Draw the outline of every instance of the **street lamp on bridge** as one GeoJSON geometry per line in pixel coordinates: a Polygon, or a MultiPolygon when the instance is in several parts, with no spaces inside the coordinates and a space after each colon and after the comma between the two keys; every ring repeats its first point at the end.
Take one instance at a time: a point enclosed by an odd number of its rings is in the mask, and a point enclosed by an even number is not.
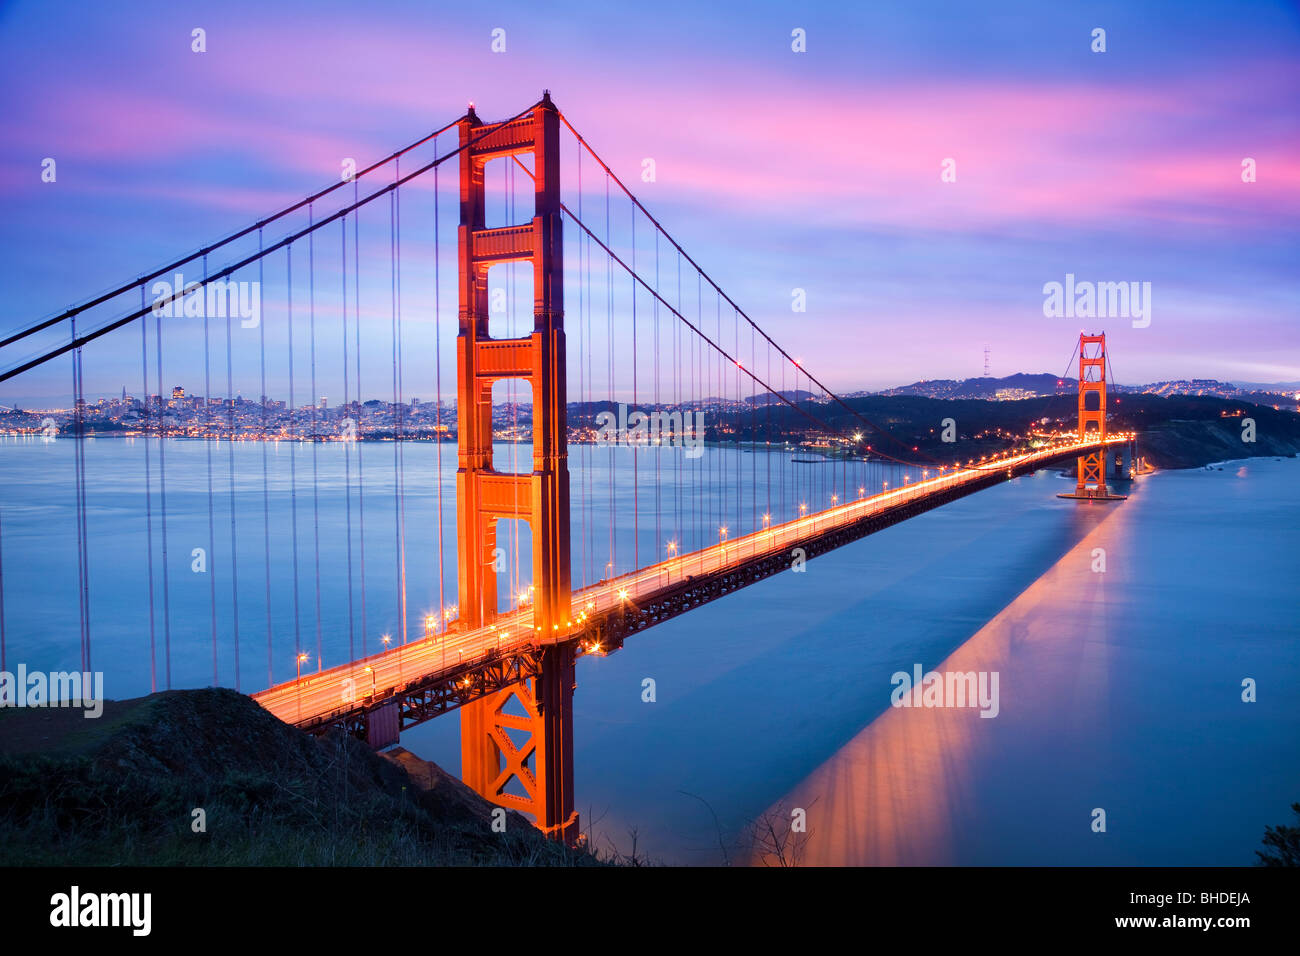
{"type": "Polygon", "coordinates": [[[308,652],[301,652],[296,656],[297,672],[297,681],[296,679],[297,693],[298,719],[301,719],[301,664],[310,658],[308,652]]]}

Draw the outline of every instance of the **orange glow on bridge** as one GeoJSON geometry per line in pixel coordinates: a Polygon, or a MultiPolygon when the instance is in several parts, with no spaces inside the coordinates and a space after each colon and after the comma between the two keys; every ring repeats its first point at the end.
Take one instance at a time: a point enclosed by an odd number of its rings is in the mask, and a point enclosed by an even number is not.
{"type": "MultiPolygon", "coordinates": [[[[587,637],[588,618],[628,602],[636,605],[690,577],[701,579],[724,574],[763,555],[786,552],[810,538],[902,505],[923,500],[1010,469],[1024,472],[1101,447],[1098,442],[1060,441],[1034,451],[993,460],[811,513],[697,551],[680,554],[641,569],[572,592],[572,604],[586,608],[576,619],[553,625],[551,636],[537,637],[533,606],[525,605],[497,618],[493,624],[461,628],[458,620],[447,631],[346,664],[278,685],[253,696],[280,719],[307,727],[331,720],[347,711],[383,700],[406,686],[483,661],[513,648],[582,640],[587,637]],[[363,699],[353,691],[359,673],[371,674],[376,693],[363,699]]],[[[1133,440],[1132,434],[1111,434],[1105,445],[1119,445],[1133,440]]]]}

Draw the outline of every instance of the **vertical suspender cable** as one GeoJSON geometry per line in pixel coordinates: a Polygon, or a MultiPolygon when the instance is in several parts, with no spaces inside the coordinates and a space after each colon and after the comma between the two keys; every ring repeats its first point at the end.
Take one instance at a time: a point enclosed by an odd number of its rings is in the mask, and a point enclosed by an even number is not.
{"type": "Polygon", "coordinates": [[[210,620],[212,663],[212,686],[219,686],[216,611],[215,533],[212,458],[213,429],[210,378],[209,310],[208,271],[207,254],[202,257],[204,278],[201,293],[204,298],[202,308],[203,316],[204,364],[205,381],[204,396],[204,428],[206,433],[204,443],[207,471],[208,507],[208,553],[206,559],[206,572],[209,580],[210,602],[210,620]]]}
{"type": "MultiPolygon", "coordinates": [[[[266,629],[267,651],[267,676],[268,686],[274,686],[273,667],[270,542],[269,525],[269,487],[267,454],[268,430],[267,423],[268,401],[266,382],[265,319],[264,298],[264,260],[260,256],[258,261],[259,279],[259,314],[264,318],[259,323],[260,400],[261,412],[261,453],[263,478],[264,550],[266,629]]],[[[258,234],[259,253],[263,247],[263,231],[259,227],[258,234]]]]}
{"type": "MultiPolygon", "coordinates": [[[[631,264],[633,277],[631,281],[632,303],[632,377],[633,381],[632,396],[632,408],[639,412],[638,403],[638,351],[636,266],[636,208],[634,203],[631,208],[631,264]]],[[[633,568],[640,569],[639,554],[639,466],[638,462],[639,440],[632,442],[633,480],[634,491],[633,568]]]]}
{"type": "MultiPolygon", "coordinates": [[[[584,414],[589,414],[589,407],[586,403],[586,369],[582,354],[589,349],[583,326],[584,305],[589,295],[585,273],[584,248],[584,234],[578,230],[577,241],[580,281],[578,287],[579,302],[578,311],[578,344],[579,394],[584,414]]],[[[581,562],[581,579],[583,588],[587,587],[588,555],[588,512],[589,504],[587,492],[588,466],[588,443],[584,442],[580,448],[580,460],[582,464],[582,473],[579,484],[583,491],[582,502],[580,506],[581,562]]],[[[582,149],[577,148],[577,192],[578,218],[582,217],[583,196],[582,181],[582,149]]]]}
{"type": "MultiPolygon", "coordinates": [[[[727,461],[726,456],[721,447],[721,434],[719,434],[719,453],[718,508],[717,531],[709,534],[709,544],[721,537],[721,527],[725,526],[727,512],[726,495],[728,489],[726,465],[727,461]]],[[[720,417],[726,414],[726,379],[722,356],[720,352],[717,358],[718,368],[718,396],[720,417]]],[[[715,296],[715,317],[718,343],[722,343],[720,309],[721,299],[720,294],[715,296]]]]}
{"type": "MultiPolygon", "coordinates": [[[[441,416],[442,406],[440,333],[440,219],[438,167],[434,166],[434,193],[435,215],[434,241],[435,289],[435,375],[437,404],[435,410],[436,466],[436,498],[438,541],[437,559],[438,563],[438,620],[443,631],[443,663],[445,667],[447,610],[445,604],[444,581],[443,523],[442,487],[443,483],[442,458],[442,429],[441,416]]],[[[435,139],[435,158],[437,150],[435,139]]]]}
{"type": "MultiPolygon", "coordinates": [[[[359,267],[359,223],[360,209],[355,209],[353,221],[354,314],[354,326],[356,399],[357,405],[356,442],[358,481],[357,489],[358,501],[358,535],[360,570],[360,593],[361,651],[363,658],[367,653],[367,609],[365,559],[363,451],[362,430],[364,407],[361,372],[360,272],[359,267]]],[[[359,186],[354,179],[354,205],[359,198],[359,186]]]]}
{"type": "Polygon", "coordinates": [[[349,380],[347,260],[347,216],[340,220],[341,229],[342,337],[343,403],[342,408],[344,416],[343,452],[345,468],[345,511],[346,557],[348,584],[348,624],[349,644],[348,661],[356,660],[355,645],[355,616],[352,541],[351,469],[350,465],[352,440],[355,436],[355,431],[348,432],[345,425],[351,415],[349,380]]]}
{"type": "Polygon", "coordinates": [[[82,515],[82,537],[83,598],[85,610],[85,641],[86,657],[85,670],[89,672],[92,668],[91,639],[91,618],[89,592],[89,553],[88,510],[86,502],[86,478],[87,450],[84,438],[85,428],[84,404],[85,405],[83,376],[84,360],[82,349],[78,348],[76,352],[77,384],[77,392],[78,406],[81,411],[81,466],[79,478],[79,499],[82,515]]]}
{"type": "MultiPolygon", "coordinates": [[[[71,356],[73,411],[73,441],[74,501],[77,543],[77,567],[78,575],[77,592],[79,615],[79,637],[81,670],[87,670],[87,655],[86,638],[87,626],[85,596],[85,565],[83,560],[85,544],[83,525],[84,517],[81,500],[81,446],[83,439],[82,407],[78,383],[78,363],[81,349],[75,349],[71,356]]],[[[76,321],[74,317],[71,321],[71,332],[74,342],[76,338],[76,321]]]]}
{"type": "MultiPolygon", "coordinates": [[[[613,287],[612,259],[606,256],[607,266],[607,377],[608,389],[611,400],[615,396],[614,373],[614,334],[613,311],[614,296],[613,287]]],[[[609,444],[607,477],[608,481],[609,541],[609,562],[607,566],[607,576],[612,579],[615,572],[616,551],[614,490],[615,446],[618,440],[616,435],[616,441],[609,444]]],[[[607,248],[611,240],[610,177],[606,171],[605,182],[605,210],[606,242],[607,248]]]]}
{"type": "MultiPolygon", "coordinates": [[[[691,414],[689,408],[681,398],[681,323],[673,323],[672,359],[673,379],[673,398],[681,415],[682,439],[688,434],[692,434],[690,422],[685,417],[691,414]]],[[[681,459],[686,457],[685,447],[678,447],[677,452],[677,471],[675,511],[673,522],[673,538],[677,543],[677,551],[682,552],[686,544],[681,535],[681,459]]],[[[677,311],[681,312],[681,251],[677,256],[677,311]]]]}
{"type": "MultiPolygon", "coordinates": [[[[659,232],[655,231],[655,288],[656,296],[652,315],[653,333],[653,368],[654,374],[653,399],[656,416],[660,411],[659,311],[660,275],[659,244],[659,232]]],[[[657,563],[663,542],[661,530],[661,465],[664,417],[660,416],[652,421],[660,423],[654,431],[659,441],[651,451],[654,457],[655,467],[655,533],[652,563],[657,563]]]]}
{"type": "MultiPolygon", "coordinates": [[[[316,352],[314,286],[314,230],[308,234],[309,268],[309,330],[310,386],[309,399],[312,411],[311,428],[313,507],[313,537],[315,584],[315,629],[318,673],[323,667],[321,597],[318,463],[319,430],[318,419],[319,398],[316,379],[316,352]]],[[[309,227],[314,221],[313,205],[309,204],[309,227]]]]}
{"type": "MultiPolygon", "coordinates": [[[[586,299],[585,332],[583,337],[586,365],[586,393],[585,397],[589,412],[592,407],[594,359],[594,349],[592,345],[592,317],[594,296],[591,289],[591,241],[589,236],[580,231],[580,239],[586,242],[586,254],[584,272],[584,281],[588,288],[586,299]]],[[[594,517],[593,485],[594,481],[594,448],[589,444],[585,447],[586,459],[584,506],[587,512],[589,559],[590,563],[589,576],[593,583],[597,578],[595,571],[594,517]]]]}
{"type": "MultiPolygon", "coordinates": [[[[147,329],[147,320],[141,319],[142,343],[142,379],[144,415],[144,424],[142,430],[145,464],[146,538],[150,636],[150,669],[151,693],[157,691],[155,599],[154,592],[151,465],[149,443],[151,439],[149,432],[150,418],[148,396],[147,329]]],[[[140,289],[142,311],[146,306],[145,286],[142,281],[140,289]]],[[[4,669],[3,662],[0,662],[0,670],[4,669]]]]}
{"type": "Polygon", "coordinates": [[[232,633],[234,645],[234,663],[235,689],[240,690],[240,644],[238,590],[238,561],[236,519],[235,452],[235,400],[233,386],[233,362],[231,320],[230,309],[226,308],[228,435],[228,459],[230,503],[231,581],[232,607],[232,633]]]}
{"type": "Polygon", "coordinates": [[[734,344],[736,396],[735,407],[737,411],[735,415],[734,444],[736,459],[736,509],[735,536],[740,537],[742,532],[743,493],[744,495],[742,452],[739,440],[744,419],[741,392],[740,344],[739,335],[739,312],[733,308],[733,340],[734,344]]]}
{"type": "MultiPolygon", "coordinates": [[[[406,643],[406,596],[404,538],[404,500],[402,474],[402,425],[403,413],[401,387],[401,365],[400,292],[397,204],[398,191],[396,187],[390,194],[390,251],[393,365],[394,421],[394,484],[396,567],[398,594],[398,620],[402,643],[406,643]]],[[[395,180],[400,178],[400,167],[395,169],[395,180]]]]}
{"type": "Polygon", "coordinates": [[[162,396],[162,309],[155,316],[156,323],[155,332],[157,391],[159,411],[159,448],[162,573],[163,577],[165,688],[171,690],[170,647],[170,595],[169,580],[165,458],[166,436],[166,419],[162,396]]]}
{"type": "Polygon", "coordinates": [[[288,404],[290,437],[289,442],[291,473],[291,516],[293,593],[294,643],[295,660],[301,656],[300,610],[297,513],[296,502],[296,446],[298,439],[296,424],[295,384],[294,378],[292,247],[290,243],[286,248],[288,348],[289,398],[288,404]]]}

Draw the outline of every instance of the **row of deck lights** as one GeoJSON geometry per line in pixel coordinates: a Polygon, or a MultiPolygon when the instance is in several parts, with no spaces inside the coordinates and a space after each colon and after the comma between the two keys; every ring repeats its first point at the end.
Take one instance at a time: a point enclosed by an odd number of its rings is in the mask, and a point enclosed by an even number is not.
{"type": "MultiPolygon", "coordinates": [[[[719,544],[727,540],[728,528],[722,525],[719,529],[719,544]]],[[[667,544],[669,559],[675,555],[677,547],[675,541],[667,544]]],[[[808,514],[808,505],[802,501],[799,505],[799,513],[802,518],[808,514]]],[[[765,513],[762,517],[764,531],[769,528],[771,519],[770,514],[765,513]]],[[[839,495],[833,492],[830,498],[832,506],[839,504],[839,495]]],[[[942,477],[949,466],[939,466],[936,477],[942,477]]],[[[922,481],[929,481],[929,468],[922,469],[922,481]]],[[[865,485],[858,488],[859,498],[866,498],[865,485]]],[[[1071,442],[1063,440],[1056,443],[1053,447],[1063,447],[1071,442]]],[[[903,478],[903,485],[910,484],[911,476],[906,474],[903,478]]],[[[886,480],[882,482],[882,490],[887,491],[890,483],[886,480]]],[[[977,460],[982,464],[991,458],[986,455],[977,460]]],[[[975,465],[976,459],[968,459],[967,466],[975,465]]],[[[860,440],[860,434],[855,434],[855,439],[860,440]]]]}
{"type": "MultiPolygon", "coordinates": [[[[527,589],[519,593],[519,607],[523,607],[534,597],[535,585],[529,585],[527,589]]],[[[436,632],[436,615],[431,613],[425,616],[426,638],[436,632]]],[[[590,616],[588,612],[595,609],[595,601],[588,601],[586,607],[578,616],[578,625],[585,624],[590,616]]],[[[309,652],[300,652],[296,657],[297,680],[301,682],[301,665],[310,659],[309,652]]],[[[669,561],[678,554],[678,543],[670,540],[666,545],[669,561]]],[[[454,618],[457,607],[443,608],[442,615],[445,624],[454,618]]],[[[616,592],[620,603],[627,603],[630,594],[625,587],[616,592]]],[[[719,543],[725,545],[729,530],[725,525],[719,527],[719,543]]],[[[584,645],[584,651],[588,653],[600,651],[599,641],[584,645]]],[[[372,676],[372,696],[375,691],[376,676],[373,668],[368,665],[363,670],[372,676]]],[[[392,641],[391,633],[380,636],[386,652],[392,641]]],[[[769,528],[771,517],[768,512],[762,516],[764,530],[769,528]]],[[[1074,442],[1059,439],[1051,447],[1063,447],[1074,442]]],[[[807,504],[800,502],[799,509],[801,517],[807,514],[807,504]]],[[[834,492],[831,496],[832,505],[838,504],[839,497],[834,492]]],[[[1125,433],[1115,437],[1132,439],[1132,433],[1125,433]]],[[[859,487],[859,497],[865,497],[865,487],[859,487]]],[[[922,479],[928,478],[928,469],[922,469],[922,479]]],[[[498,637],[508,637],[508,631],[503,630],[498,637]]],[[[947,466],[941,466],[938,471],[941,477],[947,466]]],[[[889,483],[885,480],[881,486],[887,491],[889,483]]],[[[573,621],[565,624],[566,629],[573,628],[573,621]]],[[[910,482],[910,476],[904,476],[904,484],[910,482]]],[[[980,462],[988,461],[988,456],[981,456],[980,462]]],[[[559,624],[553,624],[553,630],[559,631],[559,624]]],[[[972,465],[975,459],[968,459],[968,465],[972,465]]],[[[538,625],[535,630],[542,631],[542,626],[538,625]]],[[[464,682],[466,687],[469,683],[468,676],[464,682]]],[[[495,625],[490,625],[490,629],[496,630],[495,625]]],[[[854,438],[861,440],[859,434],[854,438]]]]}

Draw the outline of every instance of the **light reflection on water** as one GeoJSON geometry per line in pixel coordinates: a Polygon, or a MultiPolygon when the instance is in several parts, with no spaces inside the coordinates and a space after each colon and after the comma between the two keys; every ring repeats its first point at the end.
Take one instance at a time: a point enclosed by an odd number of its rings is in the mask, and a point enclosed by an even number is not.
{"type": "Polygon", "coordinates": [[[801,847],[803,862],[814,865],[1055,864],[1251,865],[1266,823],[1280,823],[1300,790],[1300,633],[1294,616],[1296,523],[1293,462],[1254,461],[1219,473],[1164,473],[1145,483],[1130,501],[1110,506],[1105,520],[934,670],[1000,672],[1001,715],[984,720],[972,709],[888,708],[769,808],[788,816],[790,807],[807,807],[810,827],[801,847]],[[1267,684],[1269,700],[1243,703],[1241,681],[1250,676],[1267,684]],[[1107,832],[1093,832],[1095,810],[1106,811],[1107,832]],[[1093,571],[1101,554],[1107,571],[1093,571]]]}
{"type": "MultiPolygon", "coordinates": [[[[1108,574],[1092,572],[1095,547],[1113,551],[1124,534],[1125,512],[1113,504],[1093,506],[1106,509],[1104,520],[1005,609],[937,666],[923,665],[938,672],[999,673],[998,715],[981,718],[979,708],[937,707],[890,707],[769,810],[787,818],[792,807],[806,807],[812,822],[805,837],[792,838],[806,865],[939,865],[960,863],[961,830],[986,826],[971,790],[982,765],[987,765],[1004,734],[1041,733],[1044,724],[1055,727],[1057,748],[1079,743],[1071,732],[1083,714],[1105,718],[1108,708],[1112,636],[1121,623],[1117,602],[1107,599],[1108,574]]],[[[754,861],[771,864],[770,854],[759,854],[754,861]]],[[[1093,723],[1091,733],[1103,732],[1093,723]]]]}

